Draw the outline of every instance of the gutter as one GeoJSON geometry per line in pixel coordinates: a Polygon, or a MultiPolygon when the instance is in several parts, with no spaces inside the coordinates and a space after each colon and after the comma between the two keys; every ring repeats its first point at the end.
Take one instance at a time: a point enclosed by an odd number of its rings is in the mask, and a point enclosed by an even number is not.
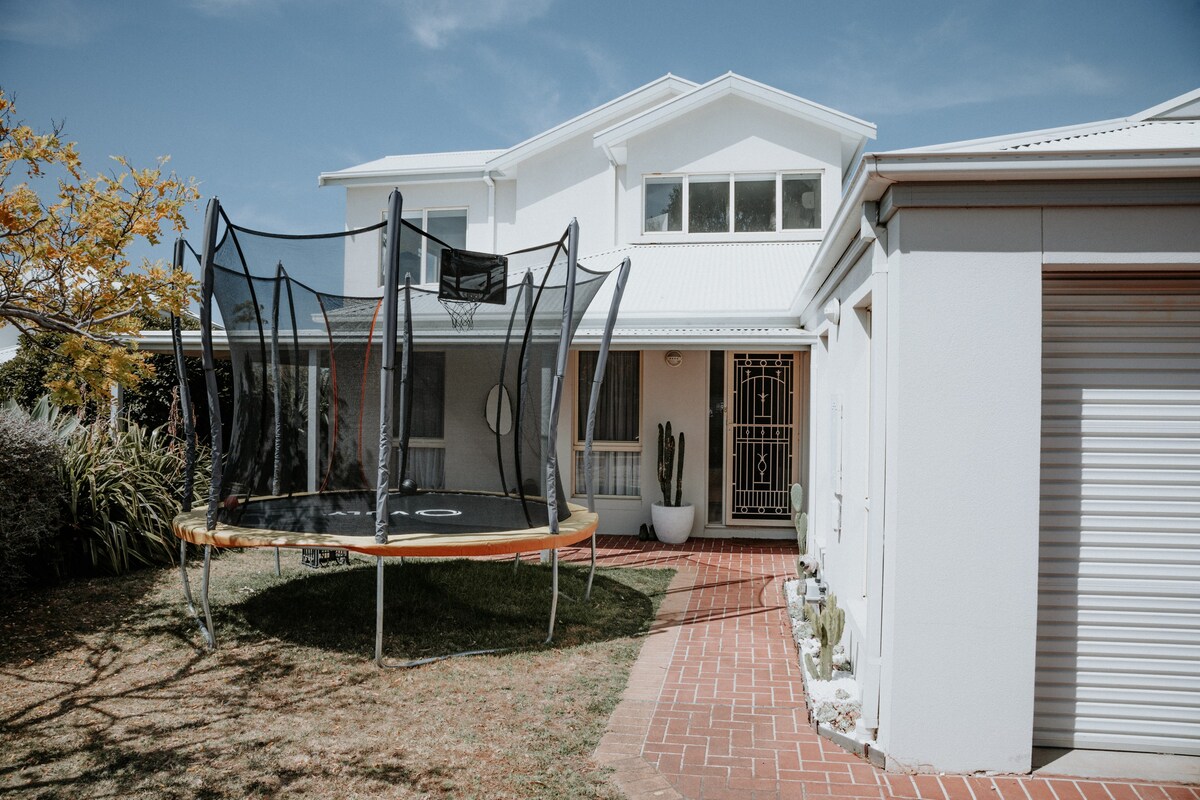
{"type": "MultiPolygon", "coordinates": [[[[823,241],[791,305],[791,312],[803,322],[813,311],[810,307],[839,265],[845,266],[855,237],[874,238],[853,218],[861,214],[864,203],[879,201],[894,184],[907,182],[952,183],[1045,180],[1107,180],[1200,178],[1200,149],[1182,150],[1141,150],[1010,152],[868,153],[863,156],[830,225],[830,234],[823,241]]],[[[877,221],[884,224],[894,209],[877,221]]]]}
{"type": "Polygon", "coordinates": [[[486,170],[483,175],[483,180],[488,188],[487,212],[490,231],[491,245],[490,252],[497,252],[497,230],[495,212],[495,182],[490,170],[486,170]]]}

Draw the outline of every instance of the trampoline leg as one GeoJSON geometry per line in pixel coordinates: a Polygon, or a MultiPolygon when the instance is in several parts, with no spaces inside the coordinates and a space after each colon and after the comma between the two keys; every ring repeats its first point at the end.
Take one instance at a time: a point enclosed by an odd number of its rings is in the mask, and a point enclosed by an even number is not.
{"type": "Polygon", "coordinates": [[[281,565],[280,548],[276,547],[274,555],[275,557],[275,571],[277,577],[281,577],[281,565]]]}
{"type": "Polygon", "coordinates": [[[376,626],[375,649],[375,660],[378,667],[384,667],[382,651],[383,637],[383,611],[384,589],[384,560],[383,556],[377,556],[377,579],[376,602],[376,626]]]}
{"type": "Polygon", "coordinates": [[[585,600],[590,600],[595,572],[596,566],[596,534],[593,530],[590,540],[590,549],[591,553],[590,562],[590,567],[584,597],[585,600]]]}
{"type": "Polygon", "coordinates": [[[516,573],[520,563],[520,553],[515,553],[513,563],[513,570],[514,574],[516,573]]]}
{"type": "Polygon", "coordinates": [[[215,631],[212,620],[209,603],[210,571],[212,546],[206,543],[204,551],[204,563],[202,576],[201,599],[207,630],[207,638],[210,651],[216,649],[215,631]]]}
{"type": "Polygon", "coordinates": [[[187,603],[189,612],[196,621],[208,648],[215,649],[215,642],[210,632],[211,621],[208,626],[201,619],[192,594],[186,566],[187,548],[187,540],[180,539],[180,571],[184,596],[187,603]]]}
{"type": "Polygon", "coordinates": [[[548,635],[545,644],[551,643],[554,633],[558,596],[558,555],[557,548],[551,551],[552,577],[552,594],[548,635]]]}

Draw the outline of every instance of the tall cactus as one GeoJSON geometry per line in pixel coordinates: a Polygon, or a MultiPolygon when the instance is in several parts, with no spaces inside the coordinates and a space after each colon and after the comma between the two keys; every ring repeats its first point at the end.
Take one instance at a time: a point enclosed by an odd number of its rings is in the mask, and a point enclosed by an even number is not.
{"type": "Polygon", "coordinates": [[[834,646],[839,643],[844,629],[845,612],[837,606],[836,595],[830,594],[824,608],[819,612],[811,605],[805,605],[805,615],[820,643],[819,664],[814,664],[810,654],[805,653],[805,663],[812,675],[822,680],[830,680],[832,676],[832,656],[834,646]]]}
{"type": "Polygon", "coordinates": [[[678,463],[676,473],[676,483],[675,500],[674,504],[677,508],[682,505],[682,478],[685,450],[685,439],[684,434],[681,430],[678,435],[678,463]]]}
{"type": "Polygon", "coordinates": [[[663,506],[681,506],[682,496],[682,477],[685,448],[684,434],[680,432],[678,438],[678,452],[679,460],[677,474],[675,468],[676,441],[672,431],[671,424],[669,420],[664,426],[661,422],[658,426],[658,451],[657,474],[659,484],[663,497],[663,506]],[[671,502],[671,484],[673,474],[676,478],[674,503],[671,502]]]}
{"type": "Polygon", "coordinates": [[[659,484],[663,497],[663,506],[670,506],[670,487],[674,464],[675,441],[671,431],[671,424],[668,420],[665,427],[662,423],[658,423],[658,440],[657,475],[659,484]]]}
{"type": "MultiPolygon", "coordinates": [[[[804,494],[803,487],[797,483],[791,486],[791,502],[794,514],[794,524],[796,529],[799,554],[803,557],[807,552],[807,542],[808,516],[806,512],[802,511],[804,494]]],[[[801,568],[800,573],[804,573],[801,568]]]]}

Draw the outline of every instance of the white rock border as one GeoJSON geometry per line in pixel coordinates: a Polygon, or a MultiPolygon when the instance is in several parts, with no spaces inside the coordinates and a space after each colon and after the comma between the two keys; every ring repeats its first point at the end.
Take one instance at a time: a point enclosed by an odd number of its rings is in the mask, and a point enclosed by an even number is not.
{"type": "MultiPolygon", "coordinates": [[[[848,746],[844,739],[854,736],[862,711],[861,692],[852,672],[842,645],[835,646],[833,658],[834,673],[832,680],[821,680],[810,674],[803,660],[806,653],[816,660],[820,646],[804,616],[803,581],[793,579],[784,582],[784,593],[793,635],[798,651],[797,657],[804,681],[804,688],[810,721],[816,725],[818,730],[844,746],[848,746]]],[[[862,753],[863,743],[853,739],[857,746],[849,746],[857,752],[862,753]]]]}

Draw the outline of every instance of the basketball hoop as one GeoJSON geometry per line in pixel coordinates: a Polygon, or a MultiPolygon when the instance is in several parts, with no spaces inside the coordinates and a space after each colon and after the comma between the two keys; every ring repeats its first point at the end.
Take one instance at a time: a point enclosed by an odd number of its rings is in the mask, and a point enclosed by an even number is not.
{"type": "Polygon", "coordinates": [[[439,298],[439,302],[446,310],[450,318],[451,324],[454,330],[459,331],[472,330],[474,314],[480,303],[476,302],[439,298]]]}

